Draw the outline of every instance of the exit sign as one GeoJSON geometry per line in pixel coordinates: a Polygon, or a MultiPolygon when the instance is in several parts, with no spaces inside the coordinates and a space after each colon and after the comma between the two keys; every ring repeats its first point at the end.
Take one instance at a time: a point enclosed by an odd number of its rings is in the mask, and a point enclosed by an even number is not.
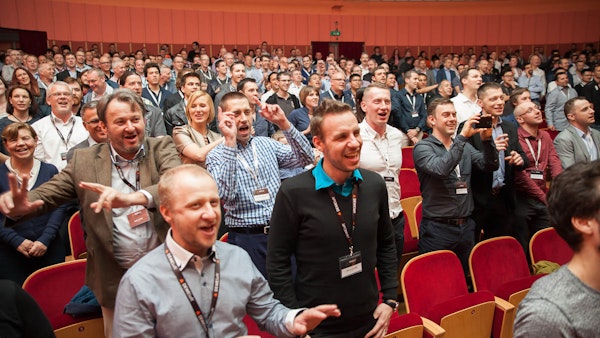
{"type": "Polygon", "coordinates": [[[330,31],[330,36],[340,36],[341,34],[341,32],[340,31],[336,29],[337,30],[330,31]]]}

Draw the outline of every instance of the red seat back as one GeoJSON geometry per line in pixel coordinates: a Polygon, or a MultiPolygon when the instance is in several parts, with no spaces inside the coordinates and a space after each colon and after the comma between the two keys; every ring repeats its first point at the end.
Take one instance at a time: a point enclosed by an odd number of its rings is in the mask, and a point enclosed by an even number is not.
{"type": "Polygon", "coordinates": [[[49,320],[55,330],[90,318],[75,319],[69,315],[63,313],[64,307],[81,288],[84,284],[87,259],[81,259],[52,265],[38,270],[29,276],[23,285],[23,289],[29,293],[36,301],[49,320]]]}
{"type": "Polygon", "coordinates": [[[413,151],[414,147],[412,146],[408,146],[406,147],[402,147],[402,164],[401,168],[405,168],[414,169],[415,167],[413,156],[413,151]]]}
{"type": "Polygon", "coordinates": [[[69,238],[71,250],[74,259],[79,259],[82,254],[87,252],[85,241],[84,234],[80,217],[80,212],[78,211],[72,215],[70,219],[68,224],[69,238]]]}
{"type": "Polygon", "coordinates": [[[554,228],[547,228],[539,231],[532,236],[529,244],[531,260],[533,264],[541,260],[551,261],[560,265],[564,265],[570,261],[573,255],[573,251],[563,239],[558,234],[554,228]]]}
{"type": "Polygon", "coordinates": [[[401,199],[416,196],[420,196],[421,194],[420,188],[420,184],[417,173],[412,169],[408,169],[404,168],[400,170],[399,179],[401,190],[401,199]]]}

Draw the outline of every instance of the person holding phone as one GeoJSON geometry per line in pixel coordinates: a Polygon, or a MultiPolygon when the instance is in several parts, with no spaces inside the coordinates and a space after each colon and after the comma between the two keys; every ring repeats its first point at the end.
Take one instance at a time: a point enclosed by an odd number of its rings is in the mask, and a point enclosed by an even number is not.
{"type": "Polygon", "coordinates": [[[419,254],[437,250],[450,250],[457,254],[462,264],[465,274],[468,272],[468,258],[474,243],[475,222],[471,217],[474,207],[471,178],[474,169],[491,173],[498,169],[498,153],[493,143],[490,129],[476,128],[472,126],[480,120],[479,114],[472,115],[464,124],[459,134],[454,138],[457,128],[457,113],[452,101],[448,99],[434,99],[429,106],[427,120],[433,131],[429,137],[417,143],[413,151],[413,156],[421,187],[423,217],[420,225],[419,254]],[[481,137],[482,151],[477,150],[469,143],[469,139],[477,134],[481,137]]]}
{"type": "MultiPolygon", "coordinates": [[[[472,216],[476,224],[475,233],[475,240],[479,240],[482,230],[484,239],[495,237],[511,235],[513,226],[515,222],[514,210],[516,206],[516,197],[514,187],[514,171],[523,170],[527,164],[526,157],[519,143],[516,126],[512,123],[504,122],[501,116],[504,110],[504,99],[501,85],[493,82],[489,82],[482,85],[477,92],[477,103],[482,109],[482,115],[479,121],[478,128],[488,128],[484,133],[490,134],[498,154],[499,168],[493,172],[474,170],[472,174],[472,186],[474,205],[472,216]]],[[[476,149],[481,152],[484,148],[481,134],[476,134],[469,139],[469,143],[476,149]]]]}

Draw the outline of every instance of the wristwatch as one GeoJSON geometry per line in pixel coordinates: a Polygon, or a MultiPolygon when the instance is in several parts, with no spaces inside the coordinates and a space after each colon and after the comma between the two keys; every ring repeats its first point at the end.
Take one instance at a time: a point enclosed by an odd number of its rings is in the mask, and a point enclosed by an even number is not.
{"type": "Polygon", "coordinates": [[[420,133],[421,129],[420,127],[416,127],[415,129],[418,133],[419,131],[420,133]]]}
{"type": "Polygon", "coordinates": [[[390,299],[386,299],[388,300],[384,300],[383,303],[391,307],[395,313],[398,310],[399,304],[397,301],[390,299]]]}

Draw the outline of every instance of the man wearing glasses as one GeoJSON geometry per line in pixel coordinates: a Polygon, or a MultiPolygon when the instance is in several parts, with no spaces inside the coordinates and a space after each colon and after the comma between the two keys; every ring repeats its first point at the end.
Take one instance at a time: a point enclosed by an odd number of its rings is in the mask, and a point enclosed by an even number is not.
{"type": "Polygon", "coordinates": [[[525,102],[520,104],[515,108],[514,115],[519,125],[518,132],[519,143],[527,158],[528,165],[521,171],[515,171],[515,177],[514,181],[517,199],[515,214],[516,214],[515,236],[520,242],[527,253],[529,241],[532,235],[539,230],[550,226],[550,221],[548,213],[546,196],[547,192],[547,172],[545,168],[549,167],[549,172],[552,179],[556,177],[562,170],[561,163],[548,132],[539,129],[539,125],[543,122],[543,116],[539,106],[532,102],[525,102]]]}
{"type": "Polygon", "coordinates": [[[89,147],[99,143],[107,142],[108,138],[106,128],[98,122],[100,122],[97,112],[97,107],[98,101],[93,101],[84,105],[81,110],[81,117],[83,121],[84,128],[88,131],[89,137],[73,147],[67,152],[67,162],[70,162],[73,156],[75,150],[89,147]]]}

